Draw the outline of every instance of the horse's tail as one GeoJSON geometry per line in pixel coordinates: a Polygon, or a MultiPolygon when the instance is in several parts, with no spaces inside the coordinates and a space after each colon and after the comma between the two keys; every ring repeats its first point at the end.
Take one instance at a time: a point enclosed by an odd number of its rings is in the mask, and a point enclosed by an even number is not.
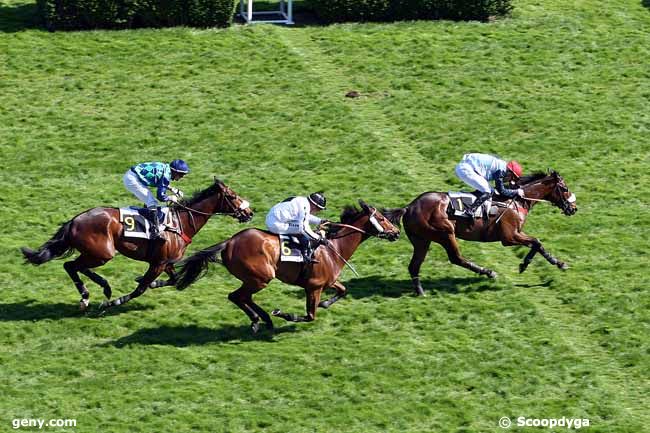
{"type": "Polygon", "coordinates": [[[407,209],[407,207],[402,208],[384,209],[380,210],[380,211],[391,223],[399,228],[401,220],[407,209]]]}
{"type": "Polygon", "coordinates": [[[45,243],[36,251],[26,247],[21,247],[21,250],[26,262],[35,265],[40,265],[53,259],[67,257],[73,253],[73,249],[70,245],[68,237],[69,231],[73,220],[70,220],[62,225],[53,237],[45,243]]]}
{"type": "Polygon", "coordinates": [[[181,267],[177,274],[176,286],[177,290],[183,290],[207,273],[209,263],[221,263],[221,253],[227,246],[228,240],[227,240],[220,243],[202,250],[184,260],[179,264],[181,267]]]}

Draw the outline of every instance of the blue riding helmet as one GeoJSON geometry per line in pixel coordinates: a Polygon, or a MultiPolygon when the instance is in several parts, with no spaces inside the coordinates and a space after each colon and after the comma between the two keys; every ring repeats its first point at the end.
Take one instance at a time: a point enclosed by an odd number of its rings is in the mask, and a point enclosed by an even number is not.
{"type": "Polygon", "coordinates": [[[178,159],[174,159],[170,164],[171,171],[172,170],[181,173],[186,174],[190,172],[189,166],[184,160],[178,159]]]}

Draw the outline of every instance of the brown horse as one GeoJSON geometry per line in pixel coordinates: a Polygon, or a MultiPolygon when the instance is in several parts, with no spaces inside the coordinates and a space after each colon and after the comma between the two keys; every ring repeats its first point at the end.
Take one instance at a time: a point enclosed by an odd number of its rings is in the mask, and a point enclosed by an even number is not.
{"type": "Polygon", "coordinates": [[[249,316],[253,332],[257,332],[260,318],[264,321],[268,329],[274,329],[269,314],[252,300],[252,295],[266,287],[271,280],[277,278],[286,283],[303,287],[306,294],[306,316],[299,316],[275,310],[272,314],[291,322],[307,322],[315,320],[317,306],[328,307],[346,294],[347,290],[338,280],[343,267],[361,243],[371,236],[396,241],[399,237],[399,229],[392,225],[379,211],[360,200],[362,211],[350,206],[342,212],[340,229],[328,235],[329,243],[315,251],[316,263],[303,267],[302,263],[280,262],[280,244],[278,235],[258,229],[245,229],[227,240],[198,252],[184,261],[178,274],[177,287],[181,291],[198,279],[207,269],[209,263],[218,261],[224,265],[230,273],[242,282],[241,287],[229,294],[228,299],[235,304],[249,316]],[[335,288],[336,293],[332,298],[319,304],[322,291],[329,287],[335,288]]]}
{"type": "Polygon", "coordinates": [[[149,262],[149,268],[133,292],[110,302],[102,303],[102,308],[123,304],[145,292],[148,287],[160,287],[164,285],[173,285],[175,281],[175,274],[171,263],[180,259],[191,239],[203,226],[213,214],[227,214],[243,222],[249,221],[253,215],[248,203],[222,182],[215,178],[214,183],[206,189],[196,193],[190,200],[184,200],[174,208],[182,234],[167,231],[163,232],[166,242],[135,238],[125,238],[123,226],[119,219],[119,209],[103,207],[93,208],[78,215],[62,225],[54,236],[36,251],[23,247],[22,252],[27,262],[37,265],[47,262],[55,258],[70,256],[76,249],[81,254],[74,260],[65,262],[63,266],[81,294],[80,309],[85,310],[89,304],[89,293],[78,273],[80,272],[102,287],[107,300],[111,298],[112,290],[107,281],[91,269],[101,266],[111,260],[117,252],[136,260],[149,262]],[[163,271],[165,270],[171,279],[151,284],[163,271]]]}
{"type": "Polygon", "coordinates": [[[450,216],[448,209],[450,202],[448,194],[440,192],[427,192],[422,194],[404,208],[392,209],[384,212],[385,216],[398,226],[401,218],[408,237],[414,247],[414,251],[408,268],[414,289],[419,296],[425,294],[419,279],[420,268],[427,254],[432,241],[439,243],[446,251],[450,262],[491,278],[496,278],[497,274],[492,270],[478,266],[462,257],[456,238],[473,241],[486,242],[500,241],[504,246],[522,245],[529,246],[531,250],[520,265],[519,271],[523,272],[538,252],[552,264],[564,270],[568,266],[548,253],[537,238],[529,236],[522,231],[527,215],[537,202],[546,201],[558,207],[568,216],[576,213],[575,195],[570,192],[561,176],[555,170],[548,173],[537,173],[521,178],[519,184],[524,191],[525,199],[519,198],[504,200],[494,196],[493,205],[500,205],[495,215],[490,215],[488,219],[477,219],[473,221],[467,218],[450,216]]]}

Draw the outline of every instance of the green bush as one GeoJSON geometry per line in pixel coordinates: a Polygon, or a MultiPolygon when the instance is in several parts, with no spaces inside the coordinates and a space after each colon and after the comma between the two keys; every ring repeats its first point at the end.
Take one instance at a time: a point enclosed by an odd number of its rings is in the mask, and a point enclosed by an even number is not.
{"type": "Polygon", "coordinates": [[[512,9],[511,0],[309,0],[308,4],[322,19],[328,22],[363,21],[387,21],[421,19],[481,20],[486,20],[492,16],[501,16],[509,14],[512,9]]]}
{"type": "Polygon", "coordinates": [[[46,25],[49,30],[70,30],[99,28],[118,29],[142,27],[168,27],[181,25],[199,27],[226,27],[232,23],[235,5],[235,0],[37,0],[40,13],[46,25]]]}

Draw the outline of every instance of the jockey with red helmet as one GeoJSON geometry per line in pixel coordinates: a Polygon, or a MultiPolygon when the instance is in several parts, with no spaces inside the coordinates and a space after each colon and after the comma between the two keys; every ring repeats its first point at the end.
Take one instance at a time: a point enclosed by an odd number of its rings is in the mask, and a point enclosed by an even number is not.
{"type": "Polygon", "coordinates": [[[179,159],[175,159],[168,164],[160,162],[147,162],[138,164],[131,167],[125,174],[123,178],[124,184],[128,190],[144,203],[148,210],[148,219],[150,220],[152,229],[152,239],[156,240],[165,238],[159,232],[158,212],[159,210],[157,199],[164,202],[169,201],[176,203],[184,195],[181,191],[169,185],[171,181],[179,180],[189,173],[189,165],[184,161],[179,159]],[[157,190],[156,198],[148,188],[154,186],[157,190]],[[175,195],[166,195],[167,190],[171,191],[175,195]]]}
{"type": "Polygon", "coordinates": [[[472,204],[465,209],[465,216],[474,218],[475,211],[487,200],[491,197],[494,191],[507,198],[511,198],[517,196],[524,197],[524,193],[522,189],[509,189],[504,186],[504,182],[508,183],[512,183],[522,176],[523,172],[521,165],[515,160],[507,162],[489,154],[474,153],[464,154],[462,159],[456,166],[455,171],[457,176],[465,183],[479,191],[481,194],[472,204]],[[495,190],[491,187],[489,182],[493,180],[495,183],[495,190]]]}

